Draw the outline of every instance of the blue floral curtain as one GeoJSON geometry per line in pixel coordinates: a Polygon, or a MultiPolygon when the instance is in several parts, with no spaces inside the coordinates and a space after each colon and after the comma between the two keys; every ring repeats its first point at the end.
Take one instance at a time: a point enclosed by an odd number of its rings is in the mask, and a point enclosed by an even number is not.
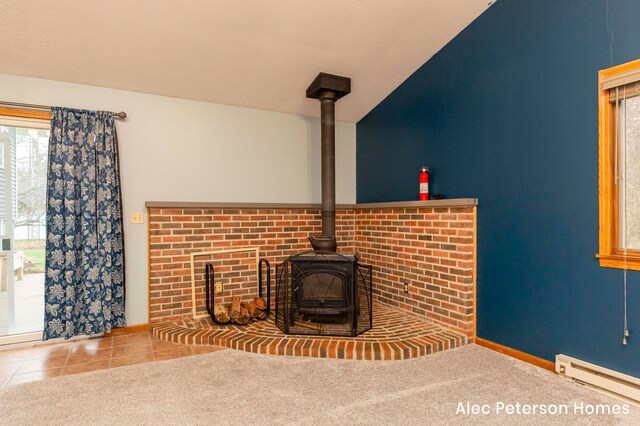
{"type": "Polygon", "coordinates": [[[67,339],[78,334],[96,335],[126,325],[124,314],[124,250],[117,140],[114,118],[110,112],[77,110],[52,107],[48,179],[47,184],[45,308],[44,340],[61,337],[67,339]]]}

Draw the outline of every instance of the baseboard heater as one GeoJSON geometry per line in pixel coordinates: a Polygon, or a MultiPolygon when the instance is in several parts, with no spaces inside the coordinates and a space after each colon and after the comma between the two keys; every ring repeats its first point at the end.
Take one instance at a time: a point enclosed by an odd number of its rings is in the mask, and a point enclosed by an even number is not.
{"type": "Polygon", "coordinates": [[[615,397],[622,398],[636,404],[640,404],[640,379],[627,375],[596,365],[561,354],[556,356],[555,371],[560,375],[579,384],[587,386],[599,391],[615,397]]]}

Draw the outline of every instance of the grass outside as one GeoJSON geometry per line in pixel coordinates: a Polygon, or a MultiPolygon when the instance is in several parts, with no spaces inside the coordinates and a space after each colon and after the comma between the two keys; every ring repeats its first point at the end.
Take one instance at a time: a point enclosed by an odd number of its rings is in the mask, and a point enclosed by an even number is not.
{"type": "Polygon", "coordinates": [[[24,252],[24,273],[43,273],[45,270],[45,240],[16,240],[16,250],[24,252]]]}
{"type": "Polygon", "coordinates": [[[25,258],[24,263],[25,273],[40,273],[44,272],[45,268],[45,252],[44,248],[39,250],[25,250],[24,253],[25,258]]]}

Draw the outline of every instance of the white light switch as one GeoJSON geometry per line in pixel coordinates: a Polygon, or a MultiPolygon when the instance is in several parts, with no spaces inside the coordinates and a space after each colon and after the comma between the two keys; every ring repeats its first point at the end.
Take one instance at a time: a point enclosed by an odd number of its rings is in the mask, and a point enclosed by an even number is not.
{"type": "Polygon", "coordinates": [[[143,224],[144,222],[144,213],[142,212],[133,212],[131,215],[131,223],[134,224],[143,224]]]}

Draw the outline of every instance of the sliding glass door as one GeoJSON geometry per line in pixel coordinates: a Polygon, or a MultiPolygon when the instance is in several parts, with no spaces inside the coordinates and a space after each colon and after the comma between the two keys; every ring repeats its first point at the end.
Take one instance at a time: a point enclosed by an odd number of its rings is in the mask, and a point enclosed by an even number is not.
{"type": "Polygon", "coordinates": [[[0,344],[39,339],[43,328],[44,298],[44,256],[46,232],[45,225],[46,201],[47,151],[49,134],[49,121],[24,119],[0,118],[0,344]]]}

